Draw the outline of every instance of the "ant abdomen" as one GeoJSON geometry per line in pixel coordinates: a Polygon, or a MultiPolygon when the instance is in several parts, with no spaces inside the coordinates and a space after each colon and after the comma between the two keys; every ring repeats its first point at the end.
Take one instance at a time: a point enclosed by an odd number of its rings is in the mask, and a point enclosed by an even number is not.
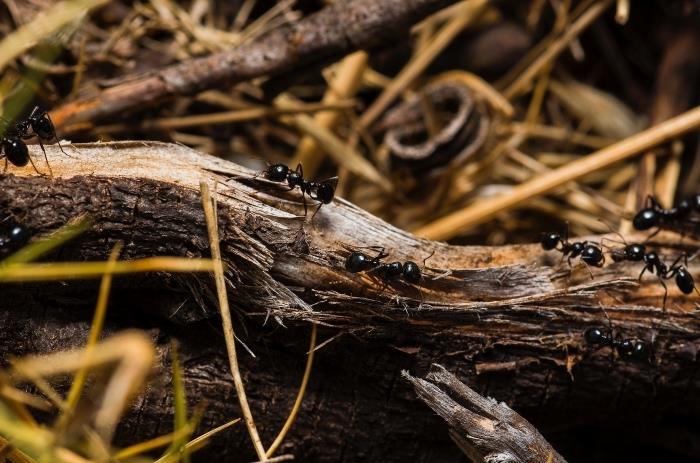
{"type": "Polygon", "coordinates": [[[264,176],[268,179],[275,182],[282,182],[286,180],[289,172],[288,166],[281,164],[275,164],[269,166],[264,172],[264,176]]]}
{"type": "Polygon", "coordinates": [[[345,269],[351,273],[357,273],[371,269],[375,266],[375,259],[372,259],[363,253],[358,251],[353,251],[347,258],[345,264],[345,269]]]}
{"type": "Polygon", "coordinates": [[[612,339],[609,333],[606,332],[600,328],[595,327],[593,328],[588,328],[584,333],[584,337],[588,345],[595,346],[604,345],[609,344],[612,339]]]}
{"type": "Polygon", "coordinates": [[[693,277],[685,267],[681,266],[676,269],[675,281],[677,286],[683,294],[688,294],[692,293],[695,288],[694,280],[693,277]]]}

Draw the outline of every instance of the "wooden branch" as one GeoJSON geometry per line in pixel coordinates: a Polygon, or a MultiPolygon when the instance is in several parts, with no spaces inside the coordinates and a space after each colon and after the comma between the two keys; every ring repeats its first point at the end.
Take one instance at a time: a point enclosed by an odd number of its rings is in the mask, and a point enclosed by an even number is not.
{"type": "MultiPolygon", "coordinates": [[[[403,368],[420,374],[436,361],[455,372],[482,394],[501,400],[538,421],[592,423],[614,402],[618,411],[645,402],[651,417],[676,412],[700,417],[700,380],[696,376],[700,326],[695,295],[685,296],[671,286],[667,314],[660,309],[663,290],[653,277],[636,286],[640,265],[618,263],[592,269],[593,281],[586,269],[578,265],[567,282],[567,266],[556,252],[544,253],[538,245],[501,246],[455,246],[418,239],[381,221],[340,198],[323,207],[313,221],[304,220],[300,193],[290,192],[237,165],[170,143],[125,142],[67,146],[68,158],[53,145],[46,148],[55,177],[38,176],[31,168],[11,168],[0,180],[0,213],[12,215],[36,236],[54,230],[81,213],[91,214],[95,226],[48,259],[106,259],[115,241],[124,241],[124,259],[157,255],[208,256],[207,233],[198,191],[201,178],[217,188],[222,259],[226,262],[234,313],[248,329],[239,335],[257,354],[268,352],[276,371],[273,375],[249,357],[242,358],[244,377],[264,444],[272,441],[296,395],[308,341],[308,328],[294,329],[310,320],[326,326],[319,334],[320,341],[337,339],[321,350],[312,377],[307,401],[330,415],[357,417],[346,439],[383,461],[400,461],[435,439],[438,432],[416,429],[406,417],[422,416],[394,383],[403,368]],[[420,287],[399,282],[385,285],[364,275],[351,275],[343,269],[348,250],[365,246],[384,246],[391,259],[421,262],[432,253],[420,287]],[[655,356],[650,364],[614,359],[609,348],[589,349],[581,336],[588,326],[608,326],[604,310],[621,336],[649,341],[655,356]],[[387,442],[398,434],[415,436],[414,446],[388,456],[375,442],[387,442]],[[269,397],[282,397],[289,406],[270,412],[269,397]],[[297,364],[288,346],[299,344],[297,364]]],[[[116,279],[106,331],[132,326],[151,328],[165,351],[170,337],[179,340],[192,396],[209,401],[203,426],[215,426],[239,414],[226,373],[225,348],[211,321],[218,317],[210,277],[158,275],[116,279]]],[[[53,350],[84,342],[96,290],[92,283],[4,285],[0,306],[0,322],[7,334],[0,339],[0,357],[53,350]]],[[[166,368],[135,415],[125,422],[126,436],[143,437],[168,431],[153,422],[171,422],[164,404],[170,392],[166,368]]],[[[303,407],[293,432],[337,440],[333,430],[321,427],[303,407]]],[[[250,448],[244,435],[221,444],[233,454],[250,448]]],[[[327,446],[317,461],[340,461],[338,446],[327,446]]],[[[677,243],[680,237],[661,233],[654,238],[661,246],[677,243]]],[[[303,441],[290,436],[298,457],[305,455],[303,441]]],[[[33,146],[29,150],[41,169],[41,150],[33,146]]],[[[665,249],[667,257],[678,255],[678,250],[665,249]]]]}
{"type": "Polygon", "coordinates": [[[411,382],[419,398],[448,423],[451,435],[457,444],[474,463],[496,462],[529,463],[543,462],[554,463],[567,463],[531,424],[505,404],[489,398],[484,398],[440,365],[434,365],[434,370],[424,379],[414,377],[404,370],[402,374],[404,378],[411,382]]]}
{"type": "Polygon", "coordinates": [[[398,35],[407,33],[412,24],[456,0],[354,0],[335,3],[295,24],[280,28],[249,44],[201,58],[192,59],[145,75],[133,76],[95,95],[87,95],[76,101],[65,104],[52,112],[53,121],[62,135],[91,126],[94,121],[136,109],[140,109],[177,96],[195,94],[204,90],[244,81],[261,76],[273,76],[337,59],[359,49],[369,49],[388,43],[398,35]]]}

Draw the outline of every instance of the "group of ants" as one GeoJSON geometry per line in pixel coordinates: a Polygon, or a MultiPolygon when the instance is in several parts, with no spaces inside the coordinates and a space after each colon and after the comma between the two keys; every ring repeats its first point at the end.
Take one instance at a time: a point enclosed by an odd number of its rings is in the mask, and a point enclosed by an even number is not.
{"type": "MultiPolygon", "coordinates": [[[[642,243],[627,243],[620,234],[624,246],[610,249],[609,254],[614,262],[639,262],[644,264],[639,276],[640,281],[645,272],[655,274],[664,289],[663,308],[665,312],[668,290],[665,280],[674,279],[677,287],[683,294],[700,293],[695,285],[693,276],[686,267],[688,260],[687,254],[681,254],[668,266],[657,252],[650,250],[642,243]]],[[[664,209],[653,196],[647,197],[646,204],[632,219],[633,227],[639,231],[656,230],[648,239],[664,228],[685,232],[692,223],[690,216],[695,213],[700,213],[700,193],[690,198],[681,200],[673,208],[664,209]]],[[[558,233],[546,233],[541,236],[540,243],[543,249],[547,251],[556,250],[562,254],[562,260],[565,256],[571,267],[571,260],[578,257],[586,266],[603,267],[605,256],[602,244],[586,241],[569,242],[567,231],[563,236],[558,233]]],[[[606,346],[616,350],[621,358],[642,361],[650,361],[650,349],[646,342],[638,339],[625,339],[618,334],[613,336],[612,328],[603,328],[596,327],[587,329],[583,334],[588,345],[596,348],[606,346]]]]}
{"type": "MultiPolygon", "coordinates": [[[[689,294],[697,290],[692,276],[686,267],[688,259],[686,254],[680,255],[671,265],[667,265],[657,253],[648,249],[644,243],[627,244],[622,236],[623,247],[610,250],[609,254],[613,261],[643,262],[644,266],[639,276],[640,281],[645,272],[655,273],[664,289],[663,306],[665,310],[668,291],[665,280],[675,279],[676,285],[682,293],[689,294]],[[684,266],[680,263],[684,259],[684,266]]],[[[387,284],[393,281],[400,280],[413,285],[419,285],[422,279],[422,271],[418,264],[412,261],[400,262],[384,262],[388,254],[379,248],[374,257],[357,250],[350,252],[345,261],[345,270],[353,274],[365,273],[387,284]]],[[[648,197],[646,206],[635,215],[632,222],[635,229],[641,231],[666,228],[680,229],[691,214],[700,212],[700,193],[689,199],[682,200],[674,208],[664,209],[652,196],[648,197]]],[[[299,187],[302,193],[305,215],[307,214],[306,195],[319,203],[313,217],[323,205],[331,202],[334,196],[337,177],[318,182],[304,180],[301,164],[294,170],[283,164],[273,164],[262,172],[263,177],[273,182],[286,183],[290,190],[299,187]]],[[[601,244],[585,241],[569,242],[568,231],[562,235],[558,233],[544,233],[539,241],[545,251],[558,250],[571,266],[571,260],[578,257],[585,265],[601,267],[605,260],[605,254],[601,244]]],[[[608,328],[592,327],[584,331],[584,338],[589,346],[596,348],[609,347],[615,350],[621,358],[636,361],[650,361],[651,350],[644,340],[623,338],[619,334],[613,335],[612,327],[608,328]]]]}
{"type": "MultiPolygon", "coordinates": [[[[54,126],[47,112],[36,106],[28,116],[13,125],[4,120],[4,133],[0,138],[0,158],[5,157],[5,170],[8,162],[20,168],[30,163],[39,174],[30,156],[25,140],[36,136],[46,159],[46,152],[42,143],[57,139],[54,126]]],[[[663,306],[665,310],[668,291],[665,280],[675,279],[675,284],[683,294],[689,294],[697,290],[692,276],[686,267],[688,259],[686,254],[680,255],[671,265],[667,265],[656,252],[647,250],[646,244],[638,243],[627,244],[623,239],[623,247],[611,249],[608,253],[614,262],[630,261],[644,263],[639,279],[646,271],[656,275],[664,290],[663,306]]],[[[386,284],[398,280],[414,285],[421,284],[422,272],[418,264],[412,261],[400,262],[384,262],[388,254],[378,248],[377,255],[370,256],[361,251],[352,251],[346,258],[345,269],[352,274],[365,273],[382,281],[386,284]]],[[[301,191],[305,216],[307,212],[306,196],[319,203],[311,220],[325,204],[331,203],[335,195],[337,176],[318,182],[305,179],[301,163],[293,170],[284,164],[271,164],[260,174],[270,182],[285,183],[290,191],[298,187],[301,191]]],[[[648,197],[646,206],[635,215],[632,222],[635,229],[641,231],[657,228],[682,229],[691,214],[700,213],[700,193],[689,199],[681,200],[674,208],[664,209],[652,196],[648,197]]],[[[555,233],[544,233],[539,241],[545,251],[557,250],[571,264],[571,260],[577,258],[587,266],[602,267],[606,256],[601,244],[588,241],[569,242],[568,231],[563,234],[555,233]]],[[[583,332],[588,345],[595,348],[607,346],[615,350],[622,359],[650,361],[650,349],[646,342],[638,339],[627,339],[613,333],[612,327],[608,328],[592,327],[583,332]]],[[[14,251],[29,242],[30,234],[21,224],[10,222],[6,232],[0,238],[0,251],[14,251]]],[[[8,226],[9,217],[0,221],[8,226]]]]}
{"type": "MultiPolygon", "coordinates": [[[[639,276],[640,281],[645,272],[655,273],[664,289],[663,306],[665,310],[668,291],[665,280],[675,279],[676,285],[682,293],[689,294],[697,290],[692,276],[686,267],[688,259],[686,254],[680,255],[671,265],[667,265],[657,253],[648,249],[644,243],[627,244],[622,236],[623,247],[610,250],[609,254],[613,261],[643,262],[644,266],[639,276]],[[684,266],[680,263],[684,259],[684,266]]],[[[418,264],[412,261],[400,262],[384,262],[388,254],[379,248],[374,257],[357,250],[350,252],[345,261],[345,269],[352,274],[365,273],[387,284],[393,281],[400,280],[413,285],[419,285],[422,279],[422,271],[418,264]]],[[[674,228],[679,229],[692,213],[700,213],[700,193],[692,198],[680,201],[674,208],[664,209],[652,196],[648,197],[646,206],[633,217],[633,225],[636,230],[643,231],[651,229],[674,228]]],[[[331,202],[334,196],[337,177],[318,182],[304,180],[301,164],[294,170],[283,164],[270,165],[261,174],[271,182],[286,183],[290,190],[299,187],[303,195],[305,217],[307,212],[305,196],[320,202],[312,218],[322,206],[331,202]]],[[[569,242],[568,231],[562,235],[558,233],[544,233],[539,241],[545,251],[557,250],[570,262],[577,257],[586,265],[601,267],[605,260],[605,254],[601,244],[585,241],[569,242]]],[[[596,348],[607,346],[615,350],[621,358],[639,361],[649,361],[651,352],[646,342],[638,339],[627,339],[613,333],[612,328],[593,327],[584,331],[584,338],[589,346],[596,348]]]]}

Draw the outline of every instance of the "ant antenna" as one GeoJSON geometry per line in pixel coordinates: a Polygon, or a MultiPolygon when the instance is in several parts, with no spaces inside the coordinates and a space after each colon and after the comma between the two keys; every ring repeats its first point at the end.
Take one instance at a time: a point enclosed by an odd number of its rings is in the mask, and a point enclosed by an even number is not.
{"type": "MultiPolygon", "coordinates": [[[[602,219],[597,220],[605,225],[608,229],[610,234],[611,233],[616,235],[622,240],[616,243],[620,244],[624,244],[625,246],[628,244],[626,240],[622,234],[618,231],[612,228],[612,227],[609,222],[606,221],[602,219]]],[[[601,246],[605,246],[603,243],[604,240],[615,242],[617,242],[616,241],[609,238],[602,238],[601,241],[601,246]]]]}

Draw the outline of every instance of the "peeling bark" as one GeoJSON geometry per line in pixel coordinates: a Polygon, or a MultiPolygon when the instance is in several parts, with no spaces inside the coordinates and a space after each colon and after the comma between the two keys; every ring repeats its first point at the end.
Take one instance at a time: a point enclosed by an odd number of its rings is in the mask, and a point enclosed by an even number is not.
{"type": "MultiPolygon", "coordinates": [[[[269,443],[286,416],[301,378],[310,320],[322,324],[321,341],[342,334],[320,352],[300,418],[282,452],[309,461],[459,461],[459,451],[447,443],[443,425],[421,407],[399,377],[402,369],[421,376],[435,362],[443,365],[480,393],[503,401],[533,422],[544,433],[580,424],[595,423],[612,413],[658,417],[672,412],[694,417],[700,416],[700,382],[696,376],[699,324],[694,297],[671,291],[666,315],[660,310],[662,291],[653,278],[636,288],[639,265],[614,264],[589,272],[577,266],[568,284],[556,253],[545,253],[536,245],[492,247],[462,247],[421,240],[394,228],[339,198],[322,208],[312,223],[298,216],[304,211],[297,191],[287,192],[241,167],[173,144],[125,142],[68,147],[69,158],[53,147],[46,147],[55,178],[38,176],[31,168],[13,169],[0,179],[0,212],[9,213],[37,235],[56,229],[78,214],[90,213],[95,226],[48,259],[105,259],[116,240],[124,240],[124,259],[155,255],[208,256],[208,248],[198,189],[202,177],[217,185],[222,253],[229,267],[230,294],[241,339],[257,353],[256,360],[242,353],[244,377],[263,439],[269,443]],[[385,285],[364,275],[350,275],[342,268],[349,249],[363,246],[384,246],[392,259],[421,261],[432,253],[421,287],[399,283],[385,285]],[[585,347],[581,334],[588,326],[607,326],[604,308],[617,332],[653,343],[654,359],[649,365],[612,358],[609,348],[594,350],[585,347]]],[[[206,399],[208,406],[202,430],[239,415],[229,378],[208,276],[177,277],[162,274],[117,278],[110,308],[108,330],[132,326],[151,329],[165,359],[170,338],[180,342],[192,402],[206,399]]],[[[72,282],[64,284],[5,284],[0,302],[0,322],[6,333],[0,341],[0,357],[55,350],[84,342],[98,282],[72,282]]],[[[171,423],[168,370],[164,365],[121,429],[122,442],[166,432],[171,423]]],[[[218,455],[238,455],[251,449],[242,427],[219,439],[208,451],[218,455]]],[[[654,238],[664,245],[679,238],[662,233],[654,238]]],[[[29,147],[37,160],[41,151],[29,147]]]]}

